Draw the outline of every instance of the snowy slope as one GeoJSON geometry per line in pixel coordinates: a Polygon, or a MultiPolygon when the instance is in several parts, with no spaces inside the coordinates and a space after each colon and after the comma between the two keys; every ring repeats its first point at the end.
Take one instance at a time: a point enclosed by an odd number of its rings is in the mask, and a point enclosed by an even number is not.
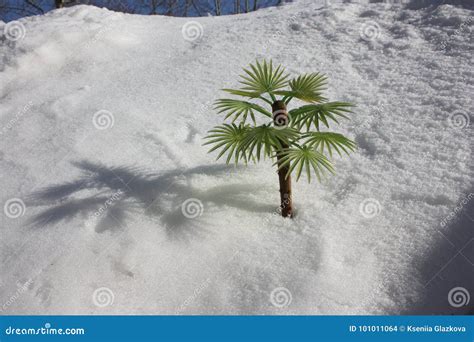
{"type": "Polygon", "coordinates": [[[0,311],[9,314],[327,314],[464,313],[468,308],[449,305],[448,291],[460,286],[474,296],[474,213],[472,200],[462,200],[473,191],[472,145],[473,75],[472,10],[452,5],[406,9],[401,5],[324,3],[316,1],[298,1],[280,8],[270,8],[246,15],[198,18],[199,26],[185,18],[127,15],[87,6],[78,6],[20,20],[26,31],[23,40],[0,39],[0,124],[1,130],[0,163],[2,211],[0,233],[0,311]],[[222,120],[211,108],[213,100],[223,95],[220,88],[235,87],[240,69],[257,58],[272,58],[293,73],[320,71],[329,75],[327,98],[357,103],[353,118],[334,128],[359,142],[358,153],[336,160],[337,174],[321,184],[294,183],[295,220],[283,219],[274,214],[278,205],[278,178],[269,161],[246,168],[225,167],[201,146],[204,133],[222,120]],[[181,205],[189,199],[197,199],[187,213],[184,217],[181,205]]]}

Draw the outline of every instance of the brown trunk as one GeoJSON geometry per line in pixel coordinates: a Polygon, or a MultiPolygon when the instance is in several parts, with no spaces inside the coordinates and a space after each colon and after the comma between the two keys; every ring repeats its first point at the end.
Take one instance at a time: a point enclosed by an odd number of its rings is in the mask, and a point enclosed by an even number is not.
{"type": "Polygon", "coordinates": [[[55,0],[55,4],[56,8],[63,8],[63,0],[55,0]]]}
{"type": "MultiPolygon", "coordinates": [[[[293,217],[292,199],[291,184],[291,175],[286,176],[289,169],[289,165],[278,169],[279,182],[280,188],[281,212],[283,217],[293,217]]],[[[278,127],[286,126],[289,121],[286,105],[283,101],[275,101],[272,105],[274,125],[278,127]]],[[[277,156],[277,164],[279,168],[281,164],[281,158],[277,156]]],[[[281,143],[283,148],[288,148],[288,145],[282,142],[281,143]]]]}

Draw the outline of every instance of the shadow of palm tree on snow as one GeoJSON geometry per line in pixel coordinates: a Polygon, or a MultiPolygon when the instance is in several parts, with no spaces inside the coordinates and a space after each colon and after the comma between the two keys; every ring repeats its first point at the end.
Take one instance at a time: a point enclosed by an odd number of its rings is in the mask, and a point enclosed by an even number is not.
{"type": "Polygon", "coordinates": [[[456,215],[449,220],[445,219],[445,228],[433,227],[438,233],[439,243],[433,246],[430,253],[424,258],[419,258],[413,262],[423,283],[424,295],[412,307],[405,310],[402,314],[443,315],[474,314],[474,196],[474,188],[472,187],[466,192],[465,203],[457,202],[457,211],[452,210],[456,215]],[[461,292],[454,289],[463,288],[461,292]],[[458,294],[456,299],[456,291],[458,294]]]}
{"type": "Polygon", "coordinates": [[[87,161],[71,163],[80,170],[81,174],[78,178],[70,182],[48,186],[32,194],[28,201],[31,206],[48,207],[33,217],[30,223],[34,227],[42,227],[68,221],[78,216],[95,225],[95,231],[99,233],[122,228],[137,215],[145,215],[159,221],[171,239],[188,239],[194,235],[203,235],[212,224],[207,218],[206,212],[212,208],[227,206],[250,212],[270,213],[275,207],[254,201],[249,198],[249,193],[256,194],[263,189],[255,184],[228,184],[214,186],[203,191],[190,185],[189,178],[195,176],[222,176],[231,174],[233,167],[222,165],[206,165],[185,169],[176,169],[160,173],[151,173],[137,167],[127,166],[117,166],[111,167],[87,161]],[[202,202],[204,209],[203,215],[190,219],[184,215],[181,208],[182,203],[189,198],[195,198],[202,202]]]}

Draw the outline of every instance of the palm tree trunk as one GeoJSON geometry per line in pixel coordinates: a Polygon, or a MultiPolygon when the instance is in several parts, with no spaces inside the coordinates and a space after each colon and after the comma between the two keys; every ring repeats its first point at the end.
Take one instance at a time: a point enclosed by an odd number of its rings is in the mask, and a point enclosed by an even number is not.
{"type": "MultiPolygon", "coordinates": [[[[293,217],[292,199],[291,182],[291,175],[286,176],[289,170],[290,165],[280,168],[281,162],[281,158],[277,156],[277,164],[279,168],[278,172],[280,189],[281,211],[283,217],[293,217]]],[[[284,101],[275,101],[272,106],[274,125],[278,127],[286,126],[289,121],[286,105],[284,101]]],[[[289,146],[283,142],[281,142],[282,148],[288,148],[289,146]]]]}

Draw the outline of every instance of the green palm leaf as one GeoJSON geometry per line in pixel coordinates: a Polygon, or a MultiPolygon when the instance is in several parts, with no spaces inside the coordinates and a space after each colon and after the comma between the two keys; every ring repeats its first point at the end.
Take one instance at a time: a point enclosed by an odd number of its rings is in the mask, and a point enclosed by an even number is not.
{"type": "Polygon", "coordinates": [[[240,146],[244,137],[245,137],[246,133],[250,128],[249,126],[230,124],[223,124],[215,127],[209,131],[207,136],[203,139],[209,139],[202,145],[215,145],[207,152],[210,153],[222,147],[222,149],[216,159],[217,160],[228,151],[226,162],[228,165],[233,156],[234,157],[236,165],[241,157],[247,162],[247,157],[244,152],[241,151],[240,146]]]}
{"type": "Polygon", "coordinates": [[[269,124],[254,127],[250,127],[245,133],[245,136],[241,143],[241,150],[246,153],[249,157],[256,157],[258,162],[263,152],[263,157],[267,156],[271,157],[274,151],[283,149],[284,145],[288,146],[293,141],[299,137],[299,132],[292,128],[287,127],[283,128],[276,128],[269,124]]]}
{"type": "Polygon", "coordinates": [[[275,94],[282,95],[286,97],[287,104],[291,98],[297,98],[304,101],[312,103],[315,102],[321,102],[326,99],[322,96],[322,92],[325,88],[327,77],[318,73],[313,73],[309,74],[301,75],[289,81],[289,85],[292,91],[276,91],[275,94]]]}
{"type": "Polygon", "coordinates": [[[338,133],[328,132],[310,132],[302,135],[302,139],[307,139],[304,143],[309,145],[307,146],[313,147],[323,153],[326,148],[332,158],[332,152],[333,148],[341,157],[341,150],[347,154],[349,154],[349,151],[354,151],[356,147],[355,142],[347,138],[343,135],[338,133]]]}
{"type": "Polygon", "coordinates": [[[303,169],[306,171],[308,183],[311,181],[311,168],[314,172],[320,182],[322,176],[328,171],[334,174],[334,169],[332,164],[321,152],[317,151],[309,146],[297,146],[285,149],[277,154],[279,160],[273,165],[278,165],[279,170],[285,167],[288,167],[287,177],[294,171],[296,172],[297,182],[302,174],[303,169]]]}
{"type": "Polygon", "coordinates": [[[244,85],[241,89],[236,90],[232,89],[223,89],[231,94],[254,98],[260,97],[262,94],[267,93],[273,97],[273,93],[279,89],[284,88],[288,83],[287,79],[288,75],[283,72],[285,72],[284,68],[280,65],[275,68],[271,60],[268,63],[265,59],[262,64],[257,60],[255,64],[250,64],[248,69],[244,69],[245,74],[240,76],[241,78],[240,83],[244,85]]]}
{"type": "Polygon", "coordinates": [[[261,94],[257,92],[253,92],[241,90],[232,89],[224,88],[222,90],[231,94],[245,97],[254,98],[258,98],[261,94]]]}
{"type": "Polygon", "coordinates": [[[232,99],[220,99],[215,102],[215,107],[218,111],[218,114],[226,112],[225,120],[226,119],[233,116],[232,122],[235,122],[241,116],[241,123],[244,124],[249,114],[254,123],[256,123],[255,115],[255,111],[259,112],[270,118],[272,117],[272,114],[260,106],[249,102],[232,99]]]}
{"type": "Polygon", "coordinates": [[[353,106],[352,104],[343,102],[329,102],[327,103],[306,105],[290,111],[289,114],[291,118],[292,126],[300,129],[305,126],[308,131],[310,127],[313,123],[318,131],[319,131],[320,122],[323,122],[324,125],[329,128],[328,119],[338,123],[337,116],[349,119],[344,113],[351,113],[349,108],[353,106]]]}

